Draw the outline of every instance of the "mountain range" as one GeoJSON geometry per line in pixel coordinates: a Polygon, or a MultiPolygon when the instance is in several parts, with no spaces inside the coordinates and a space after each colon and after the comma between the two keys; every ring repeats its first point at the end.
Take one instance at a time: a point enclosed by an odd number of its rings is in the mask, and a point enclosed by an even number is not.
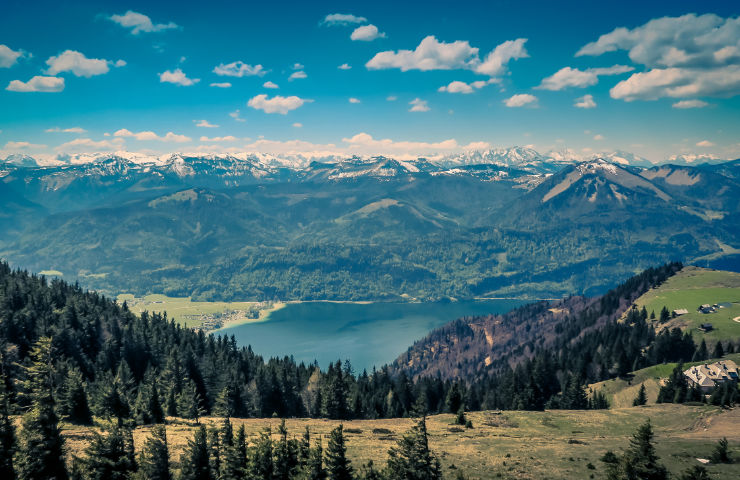
{"type": "Polygon", "coordinates": [[[107,293],[166,293],[205,299],[432,299],[507,296],[546,298],[571,293],[596,293],[643,267],[670,260],[724,262],[738,254],[740,223],[740,161],[643,167],[640,159],[621,153],[580,162],[567,155],[546,157],[525,146],[432,159],[399,160],[387,157],[314,159],[265,155],[226,155],[145,157],[131,154],[71,158],[69,164],[42,167],[25,157],[0,164],[0,256],[17,266],[37,271],[53,271],[107,293]]]}

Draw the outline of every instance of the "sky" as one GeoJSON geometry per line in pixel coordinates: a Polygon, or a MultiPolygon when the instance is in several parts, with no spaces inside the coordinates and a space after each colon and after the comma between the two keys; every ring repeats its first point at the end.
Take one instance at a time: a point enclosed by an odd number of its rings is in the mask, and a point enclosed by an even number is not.
{"type": "Polygon", "coordinates": [[[678,154],[730,159],[740,158],[740,3],[726,0],[684,1],[557,2],[547,1],[392,2],[388,1],[317,2],[295,1],[251,2],[86,1],[64,2],[3,0],[0,18],[0,158],[16,153],[50,157],[85,152],[131,151],[157,155],[172,152],[247,152],[411,156],[520,145],[544,151],[569,149],[580,155],[621,149],[660,163],[678,154]]]}

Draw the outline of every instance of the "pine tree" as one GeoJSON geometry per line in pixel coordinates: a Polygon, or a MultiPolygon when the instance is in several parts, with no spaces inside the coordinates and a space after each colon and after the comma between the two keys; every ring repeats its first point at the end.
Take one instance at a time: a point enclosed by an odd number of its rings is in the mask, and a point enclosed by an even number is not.
{"type": "Polygon", "coordinates": [[[298,459],[300,467],[305,467],[308,462],[309,457],[311,448],[310,443],[310,433],[309,428],[310,427],[306,426],[298,447],[298,459]]]}
{"type": "Polygon", "coordinates": [[[221,465],[222,461],[221,456],[221,444],[219,436],[219,431],[215,429],[210,429],[208,432],[208,444],[210,463],[210,470],[215,479],[220,477],[221,465]]]}
{"type": "Polygon", "coordinates": [[[370,459],[366,464],[362,465],[359,478],[362,480],[383,480],[384,478],[381,472],[375,469],[374,462],[370,459]]]}
{"type": "Polygon", "coordinates": [[[84,474],[87,480],[128,480],[136,469],[136,464],[133,449],[133,440],[129,429],[112,426],[106,435],[95,433],[92,441],[85,451],[86,456],[82,462],[84,474]]]}
{"type": "Polygon", "coordinates": [[[206,427],[201,425],[195,433],[193,439],[189,440],[187,445],[180,458],[181,470],[179,480],[215,480],[211,472],[210,465],[209,452],[206,427]]]}
{"type": "Polygon", "coordinates": [[[664,305],[660,313],[660,323],[666,323],[670,318],[670,313],[666,307],[664,305]]]}
{"type": "Polygon", "coordinates": [[[692,359],[692,361],[696,362],[700,361],[704,361],[708,359],[708,351],[706,343],[703,338],[699,347],[696,351],[692,359]]]}
{"type": "Polygon", "coordinates": [[[678,480],[711,480],[711,479],[706,468],[702,466],[698,465],[694,465],[685,471],[678,480]]]}
{"type": "Polygon", "coordinates": [[[274,472],[273,455],[273,444],[271,438],[271,433],[268,428],[260,434],[255,446],[253,460],[251,465],[252,477],[258,480],[272,480],[274,472]]]}
{"type": "Polygon", "coordinates": [[[92,417],[84,387],[82,373],[77,369],[73,369],[68,371],[62,395],[59,404],[59,409],[64,418],[70,422],[84,425],[88,425],[92,424],[92,417]]]}
{"type": "Polygon", "coordinates": [[[646,405],[647,401],[646,391],[644,383],[641,385],[637,395],[633,401],[633,406],[639,406],[646,405]]]}
{"type": "Polygon", "coordinates": [[[323,480],[327,478],[327,473],[323,464],[323,451],[320,437],[316,441],[316,446],[310,450],[308,459],[304,471],[303,477],[306,480],[323,480]]]}
{"type": "Polygon", "coordinates": [[[8,403],[2,365],[0,360],[0,479],[14,480],[16,477],[13,460],[13,456],[16,450],[16,444],[15,429],[9,415],[8,403]]]}
{"type": "Polygon", "coordinates": [[[328,478],[332,480],[352,480],[353,476],[353,468],[350,461],[346,456],[346,448],[345,439],[343,433],[343,425],[341,424],[331,431],[326,453],[326,469],[328,473],[328,478]]]}
{"type": "Polygon", "coordinates": [[[182,391],[178,398],[177,405],[178,412],[184,417],[182,418],[194,419],[198,423],[201,416],[205,414],[205,410],[202,406],[202,400],[193,381],[189,379],[183,387],[182,391]]]}
{"type": "Polygon", "coordinates": [[[728,442],[726,437],[719,440],[711,457],[712,463],[732,463],[732,459],[729,457],[728,448],[728,442]]]}
{"type": "Polygon", "coordinates": [[[712,354],[712,358],[714,358],[721,359],[725,354],[721,341],[717,341],[713,350],[712,354]]]}
{"type": "Polygon", "coordinates": [[[275,478],[279,480],[290,480],[296,472],[298,465],[297,446],[295,440],[288,440],[287,435],[288,434],[284,418],[278,428],[278,434],[280,438],[274,448],[274,462],[275,478]]]}
{"type": "Polygon", "coordinates": [[[649,420],[639,427],[637,432],[633,436],[625,453],[623,465],[630,478],[658,480],[664,480],[668,478],[668,473],[666,469],[662,464],[658,463],[659,458],[655,452],[655,448],[653,444],[653,431],[649,420]]]}
{"type": "Polygon", "coordinates": [[[139,466],[142,477],[147,480],[172,480],[172,476],[169,465],[169,455],[166,432],[166,428],[162,425],[155,425],[152,430],[152,435],[146,441],[140,455],[139,466]]]}
{"type": "MultiPolygon", "coordinates": [[[[221,469],[221,473],[220,480],[242,480],[247,474],[247,460],[246,437],[244,425],[241,425],[237,432],[236,438],[224,448],[223,463],[221,469]]],[[[222,428],[222,434],[224,433],[222,428]]]]}
{"type": "Polygon", "coordinates": [[[387,470],[389,480],[437,480],[442,479],[441,466],[439,460],[430,449],[428,443],[428,434],[426,424],[426,418],[422,417],[414,427],[399,440],[397,446],[391,448],[388,453],[387,470]]]}
{"type": "Polygon", "coordinates": [[[31,400],[31,410],[24,415],[22,421],[22,428],[18,435],[18,447],[16,459],[18,478],[22,480],[50,479],[65,480],[67,476],[65,462],[64,445],[55,411],[55,403],[53,395],[54,385],[54,369],[53,365],[54,351],[51,338],[42,336],[30,351],[31,364],[26,369],[27,380],[25,387],[31,400]]]}

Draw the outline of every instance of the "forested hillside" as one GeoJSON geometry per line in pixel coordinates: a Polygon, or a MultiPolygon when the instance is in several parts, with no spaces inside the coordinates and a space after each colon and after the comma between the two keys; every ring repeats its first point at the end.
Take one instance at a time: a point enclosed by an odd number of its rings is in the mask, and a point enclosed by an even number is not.
{"type": "Polygon", "coordinates": [[[168,163],[142,165],[116,157],[89,164],[39,168],[0,166],[0,199],[8,198],[0,215],[0,235],[0,257],[23,269],[60,272],[65,279],[113,296],[126,291],[139,295],[154,293],[205,300],[430,300],[483,297],[557,298],[572,294],[592,296],[606,292],[616,281],[650,266],[674,260],[720,262],[737,252],[740,220],[736,163],[708,166],[661,166],[647,169],[595,160],[576,164],[547,162],[437,165],[423,159],[402,162],[382,157],[367,159],[350,158],[292,168],[261,163],[257,159],[174,157],[168,163]]]}

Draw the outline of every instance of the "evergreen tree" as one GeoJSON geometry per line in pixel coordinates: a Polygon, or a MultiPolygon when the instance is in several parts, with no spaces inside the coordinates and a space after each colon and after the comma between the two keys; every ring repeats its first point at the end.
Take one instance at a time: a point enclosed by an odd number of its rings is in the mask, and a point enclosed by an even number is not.
{"type": "Polygon", "coordinates": [[[732,459],[729,457],[728,448],[728,442],[726,437],[719,440],[711,457],[712,463],[732,463],[732,459]]]}
{"type": "Polygon", "coordinates": [[[685,471],[678,480],[711,480],[711,479],[706,468],[702,466],[698,465],[694,465],[685,471]]]}
{"type": "Polygon", "coordinates": [[[708,359],[708,351],[706,343],[703,338],[699,347],[691,360],[695,362],[704,361],[708,359]]]}
{"type": "Polygon", "coordinates": [[[649,420],[640,426],[632,438],[626,451],[620,457],[609,451],[601,459],[606,465],[607,479],[612,480],[643,480],[666,480],[670,477],[665,467],[658,462],[659,459],[655,452],[655,448],[653,444],[653,431],[649,420]]]}
{"type": "Polygon", "coordinates": [[[326,453],[326,468],[329,480],[353,480],[353,468],[350,461],[346,456],[346,448],[345,439],[343,433],[343,425],[341,424],[331,431],[326,453]]]}
{"type": "Polygon", "coordinates": [[[274,471],[276,480],[290,480],[297,470],[298,464],[298,450],[296,441],[287,439],[288,434],[284,418],[278,428],[279,439],[274,449],[274,471]]]}
{"type": "Polygon", "coordinates": [[[221,465],[221,444],[219,436],[219,431],[213,428],[208,431],[208,444],[210,464],[210,470],[214,478],[218,479],[220,477],[221,465]]]}
{"type": "MultiPolygon", "coordinates": [[[[220,480],[242,480],[247,474],[247,460],[246,437],[244,425],[241,425],[237,432],[236,438],[224,448],[223,463],[221,469],[221,473],[220,480]]],[[[225,432],[222,428],[222,434],[225,432]]]]}
{"type": "Polygon", "coordinates": [[[390,449],[388,453],[389,457],[387,463],[387,475],[390,480],[435,480],[442,479],[441,467],[439,460],[430,449],[428,443],[428,436],[425,417],[422,417],[415,426],[400,439],[397,446],[390,449]]]}
{"type": "Polygon", "coordinates": [[[306,466],[304,468],[303,478],[306,480],[323,480],[327,478],[327,473],[323,464],[323,450],[320,438],[316,438],[316,446],[310,450],[306,466]]]}
{"type": "Polygon", "coordinates": [[[139,470],[143,479],[150,480],[172,480],[172,476],[169,465],[169,455],[165,425],[155,425],[152,430],[152,434],[146,441],[141,452],[139,462],[139,470]]]}
{"type": "Polygon", "coordinates": [[[660,323],[666,323],[670,318],[670,313],[666,307],[664,305],[660,313],[660,323]]]}
{"type": "Polygon", "coordinates": [[[310,454],[311,447],[310,444],[310,433],[309,428],[310,427],[306,426],[298,447],[298,459],[300,467],[304,467],[307,465],[310,454]]]}
{"type": "Polygon", "coordinates": [[[273,444],[271,438],[271,431],[268,429],[261,433],[256,443],[254,451],[253,460],[251,466],[251,476],[258,480],[272,480],[274,474],[273,451],[273,444]]]}
{"type": "Polygon", "coordinates": [[[370,460],[361,467],[360,476],[359,478],[362,480],[384,480],[383,473],[375,469],[374,462],[370,460]]]}
{"type": "Polygon", "coordinates": [[[59,410],[61,415],[70,422],[84,425],[88,425],[92,424],[92,416],[90,410],[86,393],[84,387],[82,373],[77,369],[73,369],[68,371],[62,395],[59,404],[59,410]]]}
{"type": "Polygon", "coordinates": [[[64,451],[64,440],[61,434],[55,410],[55,403],[53,395],[54,385],[54,369],[53,365],[54,353],[51,337],[41,337],[34,346],[30,354],[31,365],[26,368],[26,389],[31,400],[31,410],[24,415],[22,421],[22,428],[18,435],[18,448],[15,462],[19,479],[24,480],[48,479],[65,480],[67,476],[64,451]]]}
{"type": "Polygon", "coordinates": [[[83,470],[86,480],[128,480],[136,470],[136,464],[133,449],[133,440],[129,429],[119,427],[114,425],[106,435],[95,433],[92,441],[85,451],[86,456],[82,462],[83,470]]]}
{"type": "Polygon", "coordinates": [[[714,358],[721,359],[725,354],[721,341],[717,341],[713,350],[712,354],[712,358],[714,358]]]}
{"type": "Polygon", "coordinates": [[[180,458],[181,471],[180,476],[180,480],[214,480],[216,477],[211,474],[207,432],[205,426],[201,425],[195,433],[193,439],[189,440],[180,458]]]}
{"type": "Polygon", "coordinates": [[[647,398],[646,391],[644,383],[641,385],[637,395],[633,401],[633,406],[639,406],[646,405],[647,401],[647,398]]]}
{"type": "Polygon", "coordinates": [[[8,403],[2,365],[0,360],[0,479],[14,480],[16,477],[13,460],[13,456],[16,450],[16,444],[15,429],[9,415],[8,403]]]}
{"type": "Polygon", "coordinates": [[[198,423],[201,416],[205,414],[205,410],[202,405],[202,400],[200,395],[197,390],[195,383],[191,379],[184,384],[181,394],[178,396],[177,406],[177,410],[183,418],[194,419],[198,423]]]}

